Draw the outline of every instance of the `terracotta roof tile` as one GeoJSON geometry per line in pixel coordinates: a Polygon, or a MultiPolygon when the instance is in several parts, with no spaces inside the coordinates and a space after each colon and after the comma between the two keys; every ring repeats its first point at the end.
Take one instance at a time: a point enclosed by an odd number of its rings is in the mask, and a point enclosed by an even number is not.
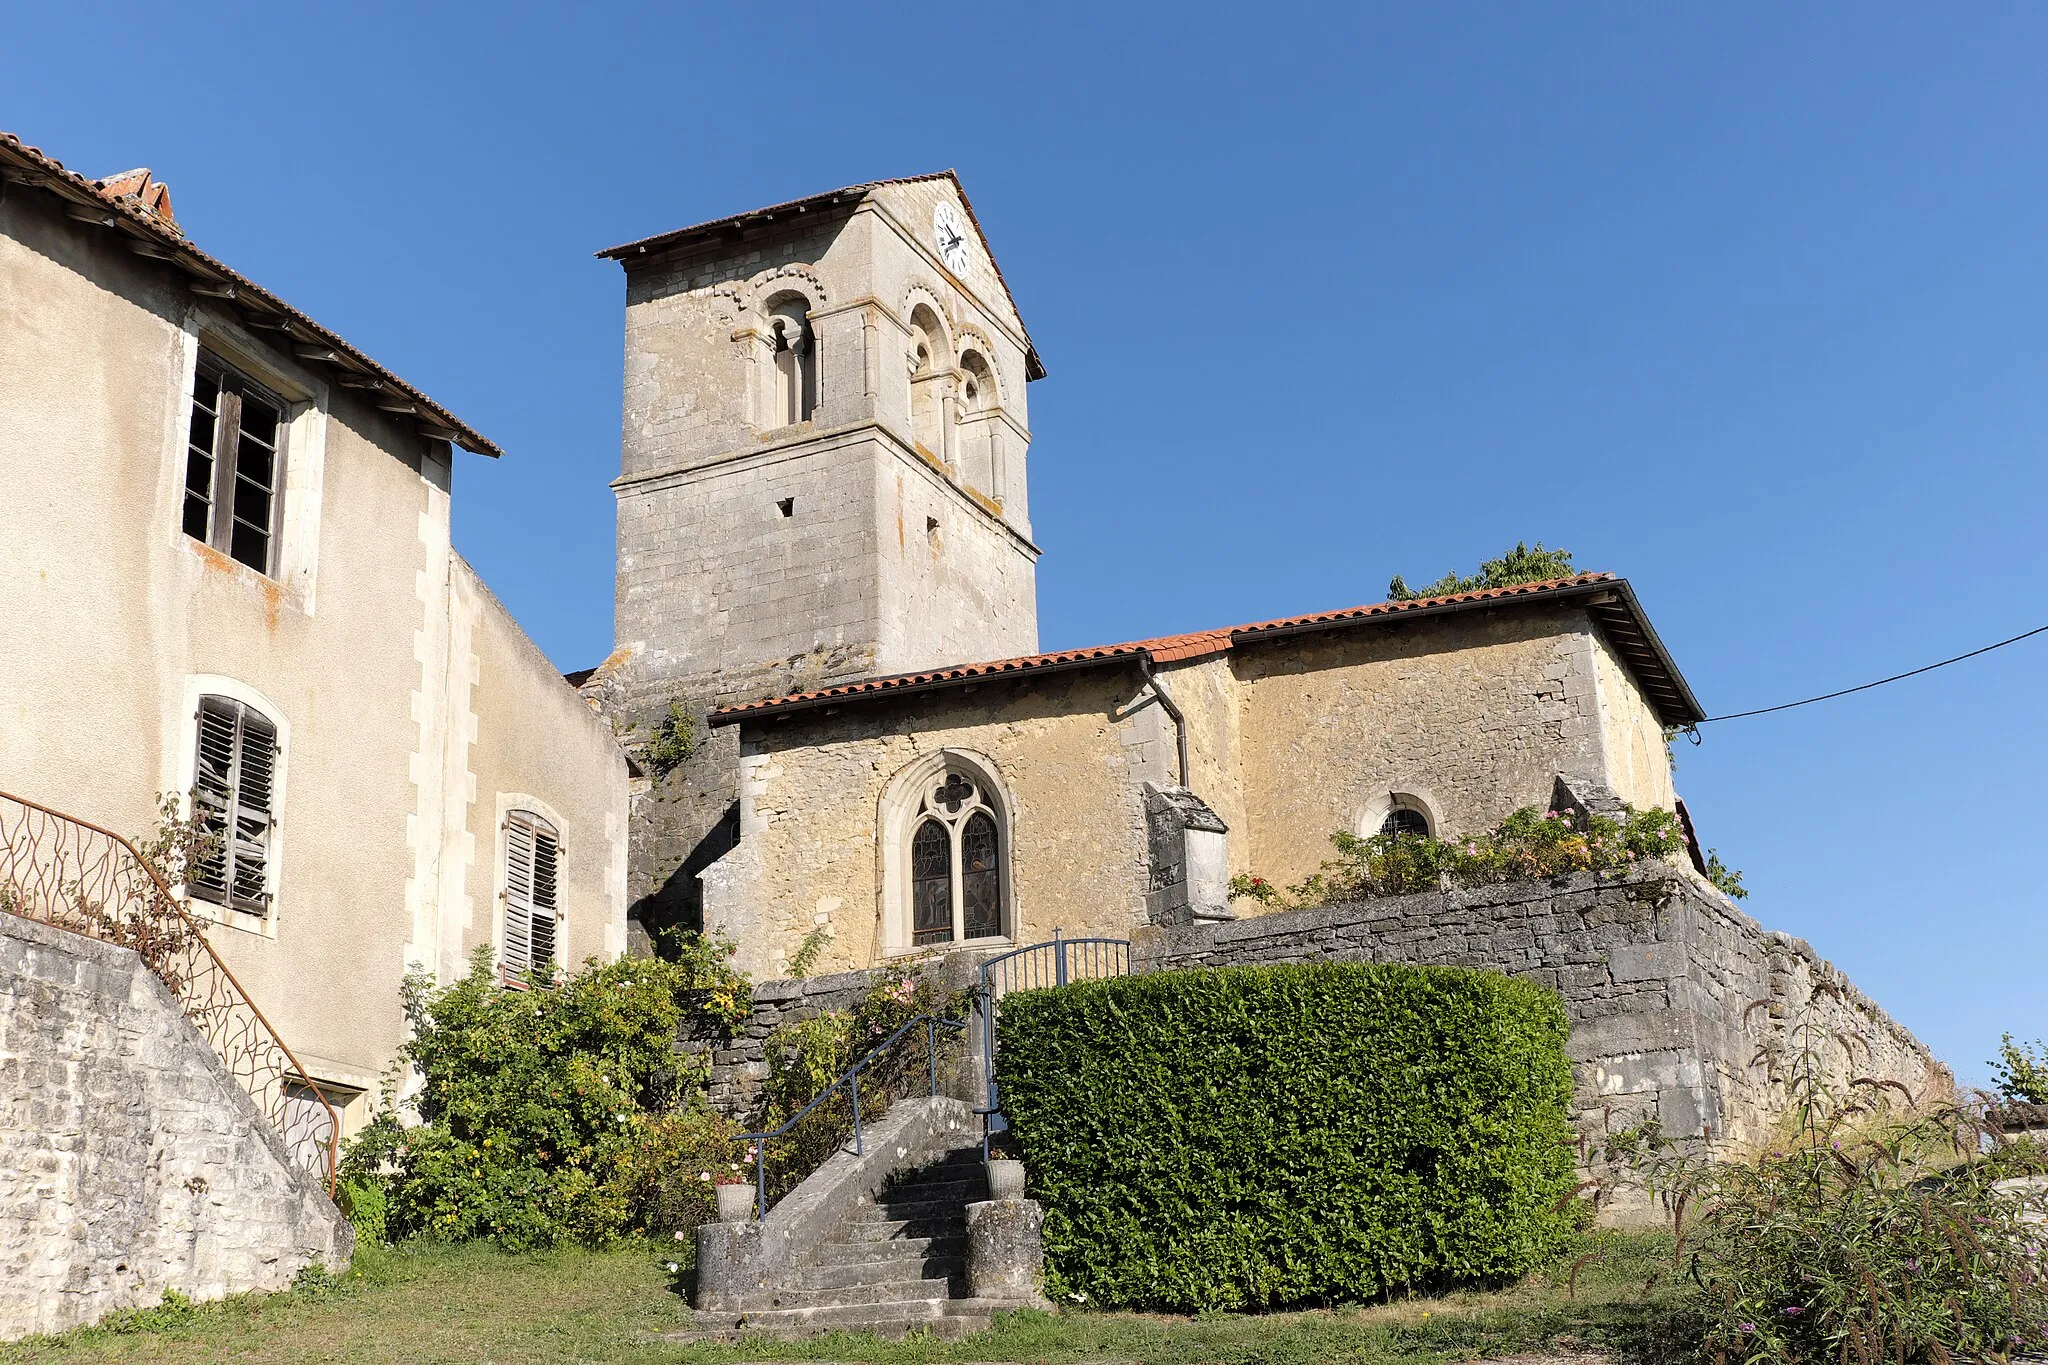
{"type": "Polygon", "coordinates": [[[223,263],[192,245],[169,217],[168,195],[158,204],[137,195],[138,185],[147,182],[146,171],[132,171],[99,183],[80,175],[9,132],[0,131],[0,163],[13,179],[39,185],[74,204],[87,203],[96,219],[99,204],[109,207],[106,226],[116,228],[135,252],[176,264],[214,296],[229,300],[301,345],[300,354],[317,358],[363,389],[390,389],[393,397],[469,451],[496,457],[501,449],[437,403],[332,332],[223,263]]]}
{"type": "Polygon", "coordinates": [[[1383,602],[1335,611],[1289,617],[1200,632],[866,679],[831,687],[719,708],[710,717],[714,725],[846,700],[853,701],[964,684],[993,677],[1100,664],[1143,655],[1156,663],[1177,662],[1217,654],[1264,638],[1419,613],[1436,613],[1511,602],[1587,596],[1586,590],[1607,586],[1620,601],[1624,619],[1613,624],[1645,644],[1615,642],[1638,674],[1651,673],[1645,683],[1667,724],[1687,724],[1704,716],[1637,605],[1626,581],[1610,573],[1587,573],[1564,578],[1430,598],[1383,602]]]}

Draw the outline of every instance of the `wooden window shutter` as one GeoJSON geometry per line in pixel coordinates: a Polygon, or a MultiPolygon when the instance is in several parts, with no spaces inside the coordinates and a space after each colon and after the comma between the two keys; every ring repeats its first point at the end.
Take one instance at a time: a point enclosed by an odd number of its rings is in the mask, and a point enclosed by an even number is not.
{"type": "Polygon", "coordinates": [[[194,811],[211,846],[190,874],[188,889],[195,897],[263,916],[269,909],[267,882],[269,847],[275,820],[273,808],[277,755],[276,726],[259,712],[229,698],[209,695],[200,698],[194,778],[194,811]]]}
{"type": "Polygon", "coordinates": [[[554,969],[557,932],[557,881],[560,847],[554,826],[530,812],[516,811],[509,815],[506,830],[505,907],[503,970],[508,978],[521,978],[531,971],[548,978],[554,969]]]}

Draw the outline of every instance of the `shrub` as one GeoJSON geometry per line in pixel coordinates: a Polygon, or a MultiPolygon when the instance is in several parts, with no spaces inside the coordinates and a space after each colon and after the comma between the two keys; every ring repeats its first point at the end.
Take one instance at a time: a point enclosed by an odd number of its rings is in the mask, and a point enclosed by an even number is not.
{"type": "Polygon", "coordinates": [[[628,1209],[633,1231],[661,1237],[687,1232],[716,1218],[715,1186],[752,1181],[753,1169],[749,1155],[735,1139],[740,1128],[703,1104],[696,1104],[676,1112],[639,1116],[630,1137],[619,1149],[614,1179],[628,1209]]]}
{"type": "Polygon", "coordinates": [[[1746,899],[1750,892],[1743,886],[1744,874],[1739,870],[1729,868],[1720,857],[1717,850],[1708,849],[1705,864],[1705,875],[1715,887],[1734,900],[1746,899]]]}
{"type": "Polygon", "coordinates": [[[2040,1203],[1994,1187],[2000,1179],[2048,1169],[2032,1144],[1984,1148],[1982,1115],[1949,1102],[1919,1111],[1885,1104],[1887,1084],[1863,1078],[1844,1097],[1826,1087],[1818,1057],[1825,1048],[1854,1044],[1806,1022],[1796,1026],[1788,1085],[1798,1126],[1790,1141],[1748,1163],[1680,1153],[1652,1160],[1652,1181],[1671,1201],[1689,1278],[1697,1288],[1709,1358],[1722,1363],[2001,1360],[2048,1344],[2048,1290],[2044,1290],[2039,1227],[2024,1220],[2040,1203]]]}
{"type": "Polygon", "coordinates": [[[2038,1040],[2030,1045],[2017,1043],[2011,1033],[2002,1034],[1999,1059],[1990,1063],[1999,1093],[2005,1101],[2048,1105],[2048,1049],[2038,1040]]]}
{"type": "Polygon", "coordinates": [[[1389,584],[1388,597],[1396,601],[1443,596],[1572,576],[1575,572],[1570,551],[1562,549],[1547,550],[1539,540],[1533,549],[1520,541],[1499,559],[1483,561],[1479,573],[1473,576],[1460,576],[1454,571],[1418,590],[1409,590],[1402,576],[1396,574],[1389,584]]]}
{"type": "Polygon", "coordinates": [[[1684,849],[1685,837],[1675,812],[1657,809],[1639,812],[1628,806],[1620,819],[1571,811],[1539,811],[1533,806],[1514,811],[1493,832],[1450,840],[1405,833],[1358,836],[1338,831],[1331,840],[1339,855],[1283,894],[1259,877],[1235,877],[1231,883],[1231,897],[1247,896],[1269,905],[1310,906],[1438,889],[1439,885],[1476,886],[1527,878],[1549,878],[1582,871],[1624,870],[1646,860],[1668,858],[1684,849]]]}
{"type": "Polygon", "coordinates": [[[438,991],[423,977],[408,978],[404,1000],[413,1031],[398,1060],[418,1073],[420,1087],[410,1103],[421,1122],[407,1127],[391,1104],[351,1144],[341,1173],[353,1185],[375,1185],[385,1196],[384,1222],[391,1237],[425,1235],[444,1240],[492,1238],[511,1246],[545,1246],[564,1239],[602,1246],[632,1231],[660,1230],[675,1204],[674,1179],[655,1173],[647,1145],[686,1130],[694,1139],[672,1155],[695,1170],[721,1169],[738,1158],[729,1141],[720,1149],[709,1117],[685,1120],[700,1107],[704,1076],[675,1053],[672,1040],[687,1008],[726,1022],[745,1013],[745,986],[726,966],[729,948],[699,941],[681,963],[636,958],[593,966],[553,988],[506,989],[486,948],[479,949],[465,979],[438,991]]]}
{"type": "Polygon", "coordinates": [[[1565,1008],[1554,992],[1492,972],[1398,965],[1321,964],[1193,970],[1091,982],[1006,996],[998,1022],[1003,1109],[1047,1213],[1045,1236],[1051,1286],[1062,1295],[1104,1306],[1184,1310],[1257,1308],[1509,1278],[1555,1254],[1575,1228],[1565,1008]]]}
{"type": "Polygon", "coordinates": [[[388,1204],[382,1185],[374,1178],[339,1179],[335,1190],[338,1206],[349,1221],[360,1245],[381,1245],[389,1240],[387,1221],[388,1204]]]}

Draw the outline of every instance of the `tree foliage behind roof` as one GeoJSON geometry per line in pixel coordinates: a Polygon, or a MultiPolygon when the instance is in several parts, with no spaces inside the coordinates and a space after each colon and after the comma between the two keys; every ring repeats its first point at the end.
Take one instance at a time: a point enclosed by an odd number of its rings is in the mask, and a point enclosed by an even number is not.
{"type": "Polygon", "coordinates": [[[1477,575],[1461,576],[1454,570],[1435,582],[1415,590],[1409,589],[1402,575],[1395,575],[1388,586],[1389,600],[1402,601],[1444,596],[1570,576],[1575,573],[1571,552],[1565,549],[1547,549],[1539,540],[1532,549],[1521,541],[1498,559],[1483,561],[1477,575]]]}

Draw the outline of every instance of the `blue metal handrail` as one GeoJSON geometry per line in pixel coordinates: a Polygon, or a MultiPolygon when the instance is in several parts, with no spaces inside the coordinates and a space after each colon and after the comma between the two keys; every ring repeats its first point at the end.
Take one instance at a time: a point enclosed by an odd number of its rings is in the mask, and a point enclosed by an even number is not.
{"type": "Polygon", "coordinates": [[[995,1066],[996,978],[1000,967],[1004,991],[1064,986],[1076,978],[1093,979],[1130,974],[1131,942],[1103,937],[1064,938],[1056,928],[1053,939],[1011,950],[981,963],[977,991],[981,1004],[985,1101],[979,1112],[983,1119],[983,1156],[988,1157],[990,1138],[1009,1127],[999,1108],[995,1066]]]}
{"type": "Polygon", "coordinates": [[[865,1153],[858,1084],[859,1073],[879,1055],[919,1024],[925,1025],[928,1037],[928,1059],[930,1094],[937,1095],[936,1040],[938,1028],[945,1027],[964,1032],[968,1026],[964,1021],[924,1013],[912,1018],[854,1063],[849,1069],[778,1129],[769,1132],[740,1134],[737,1141],[753,1143],[757,1172],[756,1218],[765,1217],[766,1207],[765,1155],[767,1142],[785,1135],[837,1090],[847,1086],[852,1102],[856,1155],[865,1153]]]}

